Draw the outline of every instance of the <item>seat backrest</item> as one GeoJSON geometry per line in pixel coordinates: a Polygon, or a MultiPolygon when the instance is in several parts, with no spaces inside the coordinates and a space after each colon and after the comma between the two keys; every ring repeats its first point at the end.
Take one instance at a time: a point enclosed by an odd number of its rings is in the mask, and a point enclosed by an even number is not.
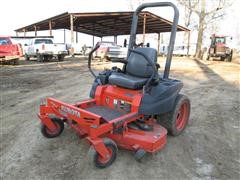
{"type": "MultiPolygon", "coordinates": [[[[132,52],[131,53],[127,61],[129,61],[128,62],[126,66],[126,72],[131,75],[144,78],[149,78],[154,73],[153,68],[142,55],[132,52]]],[[[138,51],[144,53],[149,59],[153,61],[154,64],[156,64],[157,60],[157,53],[156,49],[150,48],[136,48],[135,51],[138,51]]]]}

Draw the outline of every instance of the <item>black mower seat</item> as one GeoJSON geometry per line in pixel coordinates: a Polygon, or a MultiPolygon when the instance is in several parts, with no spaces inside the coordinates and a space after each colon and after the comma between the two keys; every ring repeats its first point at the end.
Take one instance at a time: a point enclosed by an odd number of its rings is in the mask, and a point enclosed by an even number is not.
{"type": "MultiPolygon", "coordinates": [[[[133,52],[132,51],[127,61],[126,69],[126,73],[114,72],[110,75],[109,79],[109,83],[115,85],[122,87],[136,90],[137,89],[141,89],[146,84],[148,80],[151,76],[153,72],[153,69],[151,65],[147,62],[143,56],[133,52]]],[[[146,56],[156,64],[157,60],[157,53],[156,49],[150,48],[136,48],[135,51],[138,51],[145,54],[146,56]]]]}
{"type": "Polygon", "coordinates": [[[146,83],[148,79],[149,78],[141,78],[127,74],[115,72],[113,72],[109,78],[110,85],[111,84],[112,84],[127,88],[132,89],[139,89],[143,87],[146,83]]]}

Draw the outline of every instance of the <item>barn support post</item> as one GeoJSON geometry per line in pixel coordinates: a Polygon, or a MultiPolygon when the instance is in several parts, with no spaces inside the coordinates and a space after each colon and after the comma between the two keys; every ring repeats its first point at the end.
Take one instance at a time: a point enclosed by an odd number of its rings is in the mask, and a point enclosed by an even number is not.
{"type": "Polygon", "coordinates": [[[66,44],[66,29],[64,29],[64,44],[66,44]]]}
{"type": "Polygon", "coordinates": [[[24,34],[24,39],[26,36],[26,29],[23,30],[24,34]]]}
{"type": "Polygon", "coordinates": [[[78,43],[78,27],[76,25],[76,43],[78,43]]]}
{"type": "Polygon", "coordinates": [[[92,34],[93,34],[92,37],[92,46],[94,49],[95,43],[95,35],[94,37],[95,31],[95,23],[92,24],[93,29],[92,34]]]}
{"type": "Polygon", "coordinates": [[[37,37],[37,27],[35,25],[34,28],[35,37],[37,37]]]}
{"type": "Polygon", "coordinates": [[[142,42],[144,45],[145,41],[146,29],[146,14],[144,14],[143,21],[143,33],[142,42]]]}
{"type": "MultiPolygon", "coordinates": [[[[71,38],[71,46],[74,42],[74,25],[73,18],[73,14],[70,14],[70,24],[71,38]]],[[[70,52],[71,56],[74,56],[74,48],[72,47],[70,52]]]]}
{"type": "Polygon", "coordinates": [[[93,34],[92,39],[92,47],[96,46],[95,45],[95,39],[93,34]]]}
{"type": "Polygon", "coordinates": [[[188,36],[187,49],[187,56],[189,56],[190,44],[190,34],[191,36],[190,31],[188,31],[188,36]]]}
{"type": "Polygon", "coordinates": [[[71,38],[71,42],[73,45],[74,41],[74,28],[73,30],[74,26],[73,20],[73,16],[74,15],[70,14],[70,24],[71,38]]]}
{"type": "Polygon", "coordinates": [[[158,37],[157,50],[157,54],[160,55],[160,39],[161,41],[160,37],[161,33],[158,33],[158,37]]]}
{"type": "Polygon", "coordinates": [[[49,35],[52,36],[52,23],[53,22],[49,21],[49,35]]]}
{"type": "Polygon", "coordinates": [[[114,41],[117,45],[117,36],[115,34],[114,39],[114,41]]]}

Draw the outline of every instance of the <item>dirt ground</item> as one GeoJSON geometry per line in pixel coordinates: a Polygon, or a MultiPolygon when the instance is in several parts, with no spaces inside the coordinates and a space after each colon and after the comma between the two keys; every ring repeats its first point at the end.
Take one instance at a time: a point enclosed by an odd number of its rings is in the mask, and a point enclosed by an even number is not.
{"type": "MultiPolygon", "coordinates": [[[[53,62],[40,63],[33,61],[29,62],[21,61],[19,66],[4,66],[0,67],[1,117],[0,162],[0,179],[126,179],[240,179],[240,132],[239,128],[240,120],[239,114],[240,110],[240,64],[215,61],[199,61],[186,58],[174,58],[172,65],[171,77],[183,80],[184,86],[182,92],[190,98],[192,107],[189,124],[184,133],[177,137],[168,136],[168,143],[164,149],[153,155],[147,155],[142,163],[135,162],[132,152],[120,149],[116,161],[109,168],[100,170],[89,165],[86,157],[89,147],[85,141],[80,139],[73,131],[67,127],[60,137],[53,139],[46,139],[41,135],[39,127],[40,123],[36,115],[38,111],[41,99],[50,96],[69,103],[74,103],[88,98],[89,92],[93,79],[87,68],[85,58],[68,58],[63,63],[53,62]]],[[[160,57],[161,71],[163,70],[163,59],[160,57]]],[[[106,66],[110,63],[102,63],[106,66]]]]}

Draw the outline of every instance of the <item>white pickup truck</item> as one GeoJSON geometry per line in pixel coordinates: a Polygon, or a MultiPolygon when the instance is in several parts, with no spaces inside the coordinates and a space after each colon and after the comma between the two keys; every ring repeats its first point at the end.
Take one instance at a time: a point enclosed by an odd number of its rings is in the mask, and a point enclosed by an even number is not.
{"type": "Polygon", "coordinates": [[[37,57],[37,60],[40,61],[44,61],[52,59],[54,57],[58,57],[56,58],[60,61],[63,61],[65,56],[69,53],[68,52],[65,44],[59,44],[53,43],[53,39],[51,38],[33,38],[27,46],[26,44],[25,51],[25,59],[29,61],[30,57],[37,57]]]}

